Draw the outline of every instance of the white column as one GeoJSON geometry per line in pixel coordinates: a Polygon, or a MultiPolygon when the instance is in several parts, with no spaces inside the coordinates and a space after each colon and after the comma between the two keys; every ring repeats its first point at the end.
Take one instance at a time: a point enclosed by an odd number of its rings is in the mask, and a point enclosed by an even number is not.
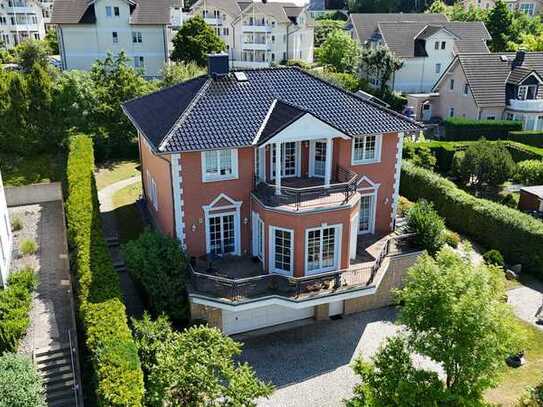
{"type": "Polygon", "coordinates": [[[328,138],[326,142],[326,154],[325,171],[324,186],[329,188],[330,184],[332,175],[332,161],[333,140],[332,138],[328,138]]]}
{"type": "Polygon", "coordinates": [[[276,195],[281,195],[281,160],[282,162],[281,153],[281,143],[277,142],[275,144],[275,155],[276,159],[275,166],[275,175],[276,195]]]}
{"type": "Polygon", "coordinates": [[[257,152],[259,159],[258,158],[259,164],[259,168],[257,169],[259,177],[259,181],[265,181],[266,179],[266,167],[265,163],[266,159],[265,151],[265,147],[259,147],[257,152]]]}

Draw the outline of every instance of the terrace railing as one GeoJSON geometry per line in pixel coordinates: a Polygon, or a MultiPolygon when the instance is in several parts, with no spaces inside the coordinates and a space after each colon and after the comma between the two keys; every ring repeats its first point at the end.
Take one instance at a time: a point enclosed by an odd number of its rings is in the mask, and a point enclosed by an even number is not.
{"type": "Polygon", "coordinates": [[[324,294],[329,294],[341,290],[371,286],[378,271],[387,256],[401,254],[414,249],[411,242],[413,235],[396,236],[388,239],[373,263],[369,266],[361,268],[341,270],[301,277],[294,277],[275,274],[269,274],[239,279],[234,279],[196,271],[193,266],[189,264],[189,270],[191,286],[194,292],[211,295],[228,301],[237,302],[250,300],[272,295],[277,295],[298,300],[301,300],[324,294]]]}

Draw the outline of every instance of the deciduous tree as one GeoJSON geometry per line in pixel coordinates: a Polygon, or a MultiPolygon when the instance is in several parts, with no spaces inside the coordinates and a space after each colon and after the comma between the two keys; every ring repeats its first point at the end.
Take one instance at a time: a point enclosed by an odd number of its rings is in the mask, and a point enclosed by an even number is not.
{"type": "Polygon", "coordinates": [[[387,83],[395,72],[402,68],[403,63],[387,46],[379,46],[375,48],[363,48],[360,58],[360,70],[368,75],[379,79],[380,83],[380,89],[379,94],[384,95],[387,87],[387,83]]]}
{"type": "Polygon", "coordinates": [[[201,66],[206,66],[208,54],[220,52],[225,50],[225,43],[217,35],[211,27],[199,16],[195,16],[185,21],[173,40],[173,44],[174,48],[171,55],[172,61],[193,62],[201,66]]]}
{"type": "Polygon", "coordinates": [[[189,63],[181,62],[177,63],[173,62],[165,65],[162,70],[162,78],[161,85],[162,87],[171,86],[178,83],[186,81],[200,75],[204,74],[207,71],[193,62],[187,62],[189,63]]]}
{"type": "Polygon", "coordinates": [[[314,46],[317,48],[321,46],[326,40],[331,33],[337,30],[341,30],[345,27],[345,22],[340,20],[322,19],[324,20],[318,20],[315,22],[314,35],[314,46]]]}
{"type": "Polygon", "coordinates": [[[339,72],[352,72],[356,71],[360,53],[357,43],[346,32],[339,30],[335,30],[330,33],[320,48],[318,54],[318,58],[321,64],[330,66],[339,72]]]}

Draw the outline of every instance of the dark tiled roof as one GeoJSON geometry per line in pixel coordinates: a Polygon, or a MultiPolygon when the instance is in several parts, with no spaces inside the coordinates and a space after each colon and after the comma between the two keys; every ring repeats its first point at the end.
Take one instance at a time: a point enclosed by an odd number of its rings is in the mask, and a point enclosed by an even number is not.
{"type": "Polygon", "coordinates": [[[248,146],[252,145],[267,116],[272,104],[276,99],[312,114],[350,136],[366,134],[420,130],[419,125],[399,114],[367,101],[296,68],[271,68],[245,71],[248,81],[238,82],[232,74],[215,79],[196,79],[192,85],[182,84],[124,103],[125,110],[134,123],[155,146],[160,152],[190,151],[248,146]],[[174,122],[172,130],[168,131],[174,122]]]}
{"type": "MultiPolygon", "coordinates": [[[[89,13],[94,13],[94,3],[87,0],[54,0],[51,21],[52,24],[65,24],[94,23],[96,19],[88,18],[89,13]]],[[[131,6],[131,12],[130,23],[137,25],[155,25],[169,24],[170,20],[170,5],[169,0],[133,0],[135,6],[131,6]]]]}
{"type": "Polygon", "coordinates": [[[244,7],[239,3],[234,0],[199,0],[191,6],[191,11],[193,12],[205,3],[206,7],[221,10],[230,16],[234,18],[239,15],[241,11],[244,7]]]}
{"type": "MultiPolygon", "coordinates": [[[[450,66],[444,73],[442,78],[446,75],[448,71],[458,63],[460,63],[475,100],[479,107],[504,107],[506,103],[506,96],[505,85],[511,73],[511,62],[515,57],[515,53],[481,53],[479,54],[459,54],[450,66]]],[[[526,53],[522,69],[523,73],[527,69],[536,71],[539,75],[543,75],[543,52],[526,53]]],[[[441,79],[436,84],[434,91],[439,86],[441,79]]]]}
{"type": "Polygon", "coordinates": [[[354,28],[359,40],[362,44],[370,38],[377,29],[379,23],[392,22],[396,23],[403,22],[415,22],[427,24],[443,23],[447,23],[448,21],[447,17],[443,14],[437,13],[368,13],[355,13],[350,15],[350,21],[354,28]]]}
{"type": "Polygon", "coordinates": [[[491,38],[484,24],[480,22],[465,22],[459,23],[455,22],[429,26],[423,23],[409,22],[402,22],[400,23],[379,23],[378,28],[382,35],[384,41],[389,48],[400,57],[409,58],[415,56],[415,48],[414,44],[415,38],[428,37],[443,29],[449,32],[458,38],[455,42],[457,52],[471,53],[472,52],[489,52],[485,42],[491,38]]]}
{"type": "Polygon", "coordinates": [[[260,144],[265,142],[271,138],[277,133],[307,113],[306,111],[286,103],[279,100],[275,100],[270,108],[270,110],[263,124],[262,130],[259,135],[258,142],[260,144]]]}
{"type": "Polygon", "coordinates": [[[507,79],[507,83],[513,84],[516,85],[520,84],[523,80],[531,74],[534,70],[526,66],[519,66],[512,69],[507,79]]]}

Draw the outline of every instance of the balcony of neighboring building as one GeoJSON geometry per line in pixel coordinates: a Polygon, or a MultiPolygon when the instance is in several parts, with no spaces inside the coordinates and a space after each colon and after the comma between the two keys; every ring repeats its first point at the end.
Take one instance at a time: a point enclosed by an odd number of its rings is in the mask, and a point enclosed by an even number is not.
{"type": "Polygon", "coordinates": [[[35,11],[32,5],[28,2],[24,0],[9,0],[8,3],[8,11],[18,13],[34,13],[35,11]]]}
{"type": "Polygon", "coordinates": [[[543,112],[543,99],[510,99],[508,108],[511,110],[525,112],[543,112]]]}

